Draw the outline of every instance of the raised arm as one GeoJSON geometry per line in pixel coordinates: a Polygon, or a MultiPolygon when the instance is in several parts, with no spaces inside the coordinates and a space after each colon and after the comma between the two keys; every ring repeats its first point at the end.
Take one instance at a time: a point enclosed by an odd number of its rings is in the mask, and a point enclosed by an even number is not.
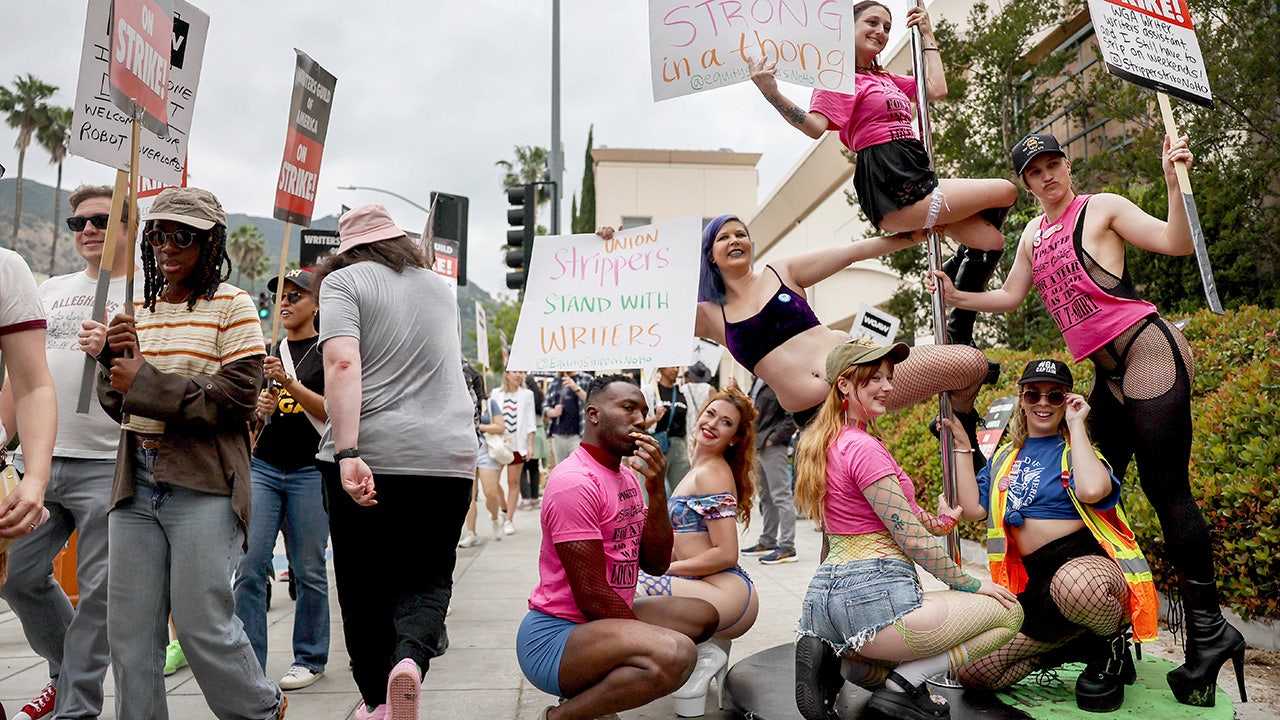
{"type": "Polygon", "coordinates": [[[1065,417],[1070,437],[1072,478],[1077,498],[1083,503],[1090,504],[1098,503],[1109,497],[1113,491],[1112,476],[1106,465],[1094,450],[1089,437],[1086,422],[1091,407],[1082,395],[1071,393],[1067,395],[1065,417]]]}
{"type": "Polygon", "coordinates": [[[1001,313],[1015,311],[1026,297],[1032,286],[1031,257],[1031,240],[1038,226],[1038,220],[1033,220],[1024,230],[1014,262],[1001,288],[982,292],[957,291],[948,275],[941,271],[935,271],[926,275],[925,285],[927,292],[934,293],[940,285],[943,290],[945,303],[952,307],[990,313],[1001,313]]]}
{"type": "Polygon", "coordinates": [[[926,92],[929,100],[936,100],[946,97],[948,90],[943,65],[940,59],[940,49],[936,40],[929,15],[922,7],[914,5],[906,12],[906,27],[909,29],[916,26],[920,28],[926,77],[926,92]]]}
{"type": "Polygon", "coordinates": [[[656,440],[646,434],[635,438],[637,447],[634,459],[640,461],[631,466],[639,473],[649,500],[640,546],[639,568],[649,574],[657,576],[665,574],[670,564],[674,535],[668,514],[665,481],[667,461],[656,440]]]}
{"type": "Polygon", "coordinates": [[[1167,136],[1163,144],[1162,160],[1168,192],[1168,212],[1167,221],[1150,216],[1127,198],[1108,193],[1100,194],[1090,201],[1090,209],[1102,211],[1107,222],[1106,229],[1115,233],[1121,240],[1146,251],[1173,256],[1184,256],[1195,252],[1191,231],[1174,163],[1180,161],[1190,164],[1193,157],[1187,146],[1187,138],[1180,138],[1172,144],[1167,136]]]}
{"type": "Polygon", "coordinates": [[[768,61],[762,57],[759,61],[746,57],[752,80],[765,98],[788,123],[815,139],[819,138],[828,130],[829,124],[827,117],[820,113],[803,110],[779,91],[776,79],[776,61],[768,61]]]}
{"type": "Polygon", "coordinates": [[[919,237],[911,236],[906,238],[896,235],[876,237],[854,241],[848,245],[818,250],[786,258],[770,263],[780,274],[791,279],[801,287],[809,287],[860,261],[878,257],[906,248],[925,237],[922,233],[919,237]]]}

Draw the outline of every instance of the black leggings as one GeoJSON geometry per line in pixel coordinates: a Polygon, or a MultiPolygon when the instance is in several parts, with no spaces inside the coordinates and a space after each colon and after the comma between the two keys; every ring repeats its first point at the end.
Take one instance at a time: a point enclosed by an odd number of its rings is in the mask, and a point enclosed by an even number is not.
{"type": "Polygon", "coordinates": [[[537,458],[529,458],[522,466],[520,478],[520,485],[521,497],[525,499],[539,499],[540,486],[540,460],[537,458]]]}
{"type": "Polygon", "coordinates": [[[1170,558],[1181,579],[1202,582],[1214,582],[1215,574],[1213,553],[1209,529],[1191,493],[1189,471],[1192,437],[1191,386],[1194,370],[1187,341],[1171,323],[1154,314],[1139,322],[1091,356],[1097,374],[1089,399],[1091,436],[1119,479],[1123,480],[1130,459],[1136,460],[1141,486],[1160,521],[1170,558]]]}

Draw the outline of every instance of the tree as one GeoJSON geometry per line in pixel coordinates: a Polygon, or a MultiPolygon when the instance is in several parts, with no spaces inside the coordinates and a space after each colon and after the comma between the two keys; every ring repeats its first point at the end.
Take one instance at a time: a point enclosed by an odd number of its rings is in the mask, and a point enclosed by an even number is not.
{"type": "Polygon", "coordinates": [[[582,185],[580,193],[581,205],[578,205],[576,195],[571,218],[571,229],[573,233],[590,233],[596,229],[596,212],[594,174],[594,167],[592,155],[593,141],[593,124],[589,130],[584,159],[584,165],[582,185]]]}
{"type": "Polygon", "coordinates": [[[16,76],[12,89],[0,86],[0,112],[7,113],[6,122],[10,127],[18,130],[15,147],[19,152],[13,232],[13,241],[15,244],[19,232],[22,206],[22,183],[26,150],[37,133],[42,123],[47,121],[48,117],[44,109],[44,101],[53,95],[58,88],[43,82],[31,74],[16,76]]]}
{"type": "MultiPolygon", "coordinates": [[[[494,164],[504,171],[502,188],[509,189],[532,183],[545,181],[547,177],[548,150],[539,146],[523,146],[517,145],[514,149],[516,159],[514,163],[507,160],[499,160],[494,164]]],[[[546,185],[537,187],[536,204],[539,209],[550,199],[550,191],[546,185]]]]}
{"type": "Polygon", "coordinates": [[[59,218],[61,207],[61,196],[63,169],[63,163],[68,153],[73,113],[73,109],[55,106],[46,106],[47,117],[46,122],[41,123],[37,132],[37,141],[50,155],[50,162],[57,165],[57,179],[52,219],[52,231],[48,275],[54,275],[61,224],[59,218]]]}
{"type": "Polygon", "coordinates": [[[269,259],[266,249],[265,239],[258,227],[254,225],[241,225],[229,234],[227,240],[227,250],[237,275],[237,285],[243,287],[243,279],[248,277],[250,286],[256,285],[256,281],[270,272],[269,259]]]}

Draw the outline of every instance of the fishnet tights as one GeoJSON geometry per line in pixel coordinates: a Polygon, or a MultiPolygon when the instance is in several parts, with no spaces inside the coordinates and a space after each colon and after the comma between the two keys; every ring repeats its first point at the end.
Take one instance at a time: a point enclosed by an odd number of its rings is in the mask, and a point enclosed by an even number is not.
{"type": "Polygon", "coordinates": [[[910,507],[896,476],[890,475],[876,481],[863,490],[864,495],[902,550],[916,563],[952,589],[976,590],[981,581],[966,573],[947,552],[941,540],[930,533],[921,523],[910,507]]]}
{"type": "Polygon", "coordinates": [[[954,411],[963,413],[972,411],[974,402],[988,371],[987,361],[981,350],[963,345],[932,345],[913,347],[906,360],[896,366],[894,374],[894,391],[890,394],[887,405],[889,411],[896,411],[948,391],[954,411]]]}
{"type": "Polygon", "coordinates": [[[972,657],[983,656],[1005,645],[1015,636],[1022,621],[1022,612],[1011,612],[993,598],[983,595],[949,590],[931,593],[929,597],[940,597],[945,603],[947,610],[940,622],[924,627],[912,621],[910,615],[893,623],[917,659],[938,655],[963,643],[972,657]]]}
{"type": "MultiPolygon", "coordinates": [[[[1113,635],[1128,622],[1127,598],[1128,588],[1123,576],[1112,559],[1099,556],[1086,556],[1070,560],[1056,572],[1050,584],[1050,595],[1062,615],[1080,627],[1081,631],[1104,637],[1113,635]]],[[[1000,689],[1013,685],[1036,669],[1034,658],[1065,644],[1079,633],[1057,642],[1038,641],[1019,632],[1012,640],[992,653],[964,665],[958,671],[958,677],[965,686],[992,689],[1000,689]]]]}

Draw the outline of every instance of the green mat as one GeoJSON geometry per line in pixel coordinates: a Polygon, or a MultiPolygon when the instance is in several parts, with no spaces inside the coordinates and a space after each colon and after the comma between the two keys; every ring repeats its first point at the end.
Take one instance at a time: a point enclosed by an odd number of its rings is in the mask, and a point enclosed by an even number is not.
{"type": "Polygon", "coordinates": [[[1141,717],[1147,720],[1232,720],[1234,713],[1232,699],[1218,687],[1215,707],[1192,707],[1178,703],[1168,688],[1165,675],[1177,666],[1166,660],[1146,656],[1136,663],[1137,679],[1134,685],[1126,687],[1124,705],[1113,713],[1100,714],[1080,710],[1076,705],[1074,697],[1075,681],[1085,665],[1077,663],[1064,665],[1056,670],[1057,679],[1047,678],[1038,682],[1034,674],[1006,691],[998,693],[1001,700],[1035,718],[1043,720],[1097,720],[1104,717],[1141,717]]]}

